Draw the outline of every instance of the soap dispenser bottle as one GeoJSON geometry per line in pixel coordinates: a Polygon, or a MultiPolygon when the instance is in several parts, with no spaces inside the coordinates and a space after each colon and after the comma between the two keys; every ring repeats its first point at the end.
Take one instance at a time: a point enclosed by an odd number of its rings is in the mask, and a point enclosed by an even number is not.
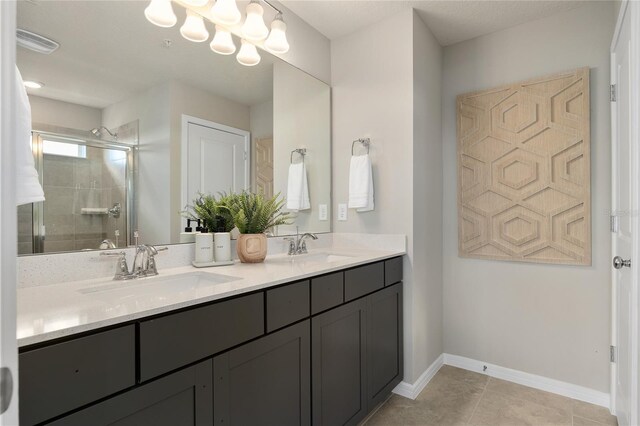
{"type": "Polygon", "coordinates": [[[180,243],[194,243],[196,238],[197,232],[193,231],[193,229],[191,226],[191,219],[187,219],[187,225],[184,229],[184,232],[180,233],[180,243]]]}
{"type": "Polygon", "coordinates": [[[209,233],[206,228],[201,228],[201,232],[196,234],[195,239],[195,262],[199,264],[210,263],[214,261],[214,253],[213,238],[213,234],[209,233]]]}

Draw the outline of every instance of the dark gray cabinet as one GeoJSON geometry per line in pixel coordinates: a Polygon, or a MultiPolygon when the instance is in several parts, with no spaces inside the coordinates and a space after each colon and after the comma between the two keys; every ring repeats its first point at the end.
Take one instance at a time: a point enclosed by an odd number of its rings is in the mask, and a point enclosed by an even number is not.
{"type": "Polygon", "coordinates": [[[312,321],[312,342],[313,422],[314,426],[354,425],[364,418],[373,408],[385,399],[403,378],[402,321],[402,283],[397,283],[365,297],[314,317],[312,321]]]}
{"type": "Polygon", "coordinates": [[[328,426],[355,425],[367,414],[366,399],[365,313],[366,299],[360,299],[326,312],[312,319],[312,346],[313,422],[315,426],[324,425],[328,426]]]}
{"type": "Polygon", "coordinates": [[[264,333],[264,293],[255,293],[250,295],[228,300],[140,322],[139,333],[140,379],[145,381],[162,374],[200,360],[261,335],[264,333]]]}
{"type": "Polygon", "coordinates": [[[367,407],[369,411],[384,400],[401,381],[403,377],[403,339],[402,318],[403,314],[402,307],[402,284],[398,283],[371,295],[366,298],[367,330],[366,334],[367,340],[366,346],[367,366],[367,407]]]}
{"type": "Polygon", "coordinates": [[[213,397],[212,374],[212,361],[209,360],[171,374],[55,421],[51,424],[57,426],[108,426],[210,426],[213,422],[212,402],[213,397]]]}
{"type": "Polygon", "coordinates": [[[214,358],[214,424],[234,426],[251,425],[293,426],[310,424],[310,322],[307,320],[244,345],[214,358]]]}
{"type": "Polygon", "coordinates": [[[32,350],[21,354],[19,361],[20,399],[20,425],[27,426],[36,424],[135,385],[135,326],[129,325],[32,350]]]}
{"type": "Polygon", "coordinates": [[[402,330],[402,259],[398,257],[361,266],[152,317],[78,337],[20,350],[20,418],[22,426],[48,422],[56,425],[179,426],[205,425],[326,426],[356,425],[378,404],[386,398],[403,377],[402,330]]]}

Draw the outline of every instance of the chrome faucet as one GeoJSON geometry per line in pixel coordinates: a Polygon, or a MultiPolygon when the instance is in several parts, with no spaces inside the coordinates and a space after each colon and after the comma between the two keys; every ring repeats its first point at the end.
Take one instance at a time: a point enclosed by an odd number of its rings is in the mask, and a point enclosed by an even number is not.
{"type": "Polygon", "coordinates": [[[152,245],[145,244],[141,244],[136,247],[136,253],[134,259],[133,268],[130,274],[139,277],[153,276],[158,275],[158,273],[154,256],[158,254],[158,251],[169,249],[165,247],[159,249],[152,245]]]}
{"type": "MultiPolygon", "coordinates": [[[[155,255],[160,251],[168,250],[168,247],[157,248],[153,245],[145,244],[136,244],[136,251],[131,272],[129,271],[126,259],[126,254],[124,251],[118,252],[104,252],[100,254],[103,256],[118,256],[114,280],[125,280],[158,275],[157,267],[155,259],[155,255]]],[[[133,235],[137,243],[139,236],[137,230],[133,235]]]]}
{"type": "Polygon", "coordinates": [[[292,256],[293,255],[305,254],[308,253],[305,238],[309,237],[316,241],[318,238],[315,234],[311,233],[306,233],[299,235],[298,227],[296,227],[296,235],[295,239],[291,237],[284,238],[285,241],[289,241],[288,255],[292,256]]]}

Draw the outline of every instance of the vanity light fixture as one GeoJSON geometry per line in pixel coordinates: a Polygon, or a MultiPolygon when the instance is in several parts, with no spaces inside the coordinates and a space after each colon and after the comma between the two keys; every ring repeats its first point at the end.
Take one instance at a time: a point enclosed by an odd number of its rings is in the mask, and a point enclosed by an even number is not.
{"type": "Polygon", "coordinates": [[[265,39],[269,33],[269,30],[265,24],[263,19],[264,9],[257,0],[251,0],[246,9],[247,16],[242,27],[242,34],[245,39],[255,41],[260,41],[265,39]]]}
{"type": "Polygon", "coordinates": [[[181,0],[188,5],[196,7],[200,7],[205,6],[208,2],[210,0],[181,0]]]}
{"type": "Polygon", "coordinates": [[[177,21],[177,18],[173,11],[171,4],[171,0],[151,0],[150,4],[145,9],[144,13],[146,18],[152,23],[161,27],[171,27],[175,25],[177,21]]]}
{"type": "Polygon", "coordinates": [[[209,34],[206,28],[202,17],[196,13],[190,10],[187,10],[187,16],[184,23],[180,29],[181,35],[186,39],[190,41],[197,42],[204,42],[209,38],[209,34]]]}
{"type": "Polygon", "coordinates": [[[23,83],[25,87],[33,89],[39,89],[45,86],[44,85],[44,84],[40,82],[34,81],[24,81],[24,83],[23,83]]]}
{"type": "Polygon", "coordinates": [[[229,55],[235,53],[236,47],[234,43],[230,32],[225,28],[219,25],[216,25],[214,38],[210,44],[210,48],[215,52],[224,55],[229,55]]]}
{"type": "Polygon", "coordinates": [[[264,44],[267,50],[273,53],[286,53],[290,47],[287,40],[286,35],[286,25],[282,18],[282,14],[278,13],[274,19],[271,24],[271,31],[267,39],[264,44]]]}
{"type": "MultiPolygon", "coordinates": [[[[216,0],[209,14],[202,9],[209,0],[172,0],[186,9],[187,15],[184,23],[180,29],[182,36],[188,40],[196,42],[205,42],[209,37],[209,33],[206,28],[205,19],[215,24],[215,34],[210,44],[211,50],[219,54],[228,55],[235,53],[236,47],[231,34],[230,27],[240,23],[241,15],[235,0],[216,0]]],[[[283,20],[281,11],[266,0],[251,0],[247,7],[247,17],[240,30],[242,36],[241,47],[237,56],[238,63],[248,66],[256,66],[261,60],[254,43],[264,41],[264,48],[273,53],[279,54],[286,53],[289,49],[289,44],[286,37],[286,25],[283,20]],[[271,25],[271,32],[265,24],[263,16],[265,11],[260,1],[265,3],[275,11],[276,15],[271,25]]],[[[152,23],[161,27],[170,27],[176,24],[177,19],[172,8],[171,0],[152,0],[145,10],[145,17],[152,23]]]]}
{"type": "Polygon", "coordinates": [[[237,58],[238,62],[243,65],[248,66],[255,66],[260,62],[261,58],[257,51],[256,46],[242,38],[241,43],[241,47],[238,53],[237,58]]]}
{"type": "Polygon", "coordinates": [[[230,25],[234,25],[241,21],[241,14],[238,8],[235,0],[216,0],[216,1],[211,11],[214,18],[220,21],[221,24],[230,25]]]}

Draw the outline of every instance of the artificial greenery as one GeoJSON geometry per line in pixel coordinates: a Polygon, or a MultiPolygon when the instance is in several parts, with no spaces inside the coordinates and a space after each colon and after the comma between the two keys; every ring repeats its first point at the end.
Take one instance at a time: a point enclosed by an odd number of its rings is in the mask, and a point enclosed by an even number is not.
{"type": "Polygon", "coordinates": [[[191,206],[187,206],[186,210],[181,213],[185,217],[194,220],[200,219],[202,226],[212,232],[229,232],[235,227],[233,217],[229,208],[233,195],[221,194],[218,199],[211,195],[207,195],[200,193],[197,198],[191,206]]]}
{"type": "Polygon", "coordinates": [[[240,233],[245,234],[256,234],[263,233],[275,226],[288,224],[289,214],[281,211],[284,205],[284,199],[280,199],[280,193],[272,198],[266,199],[262,193],[257,194],[246,191],[242,192],[243,193],[230,195],[228,201],[228,206],[233,218],[233,220],[240,233]]]}

